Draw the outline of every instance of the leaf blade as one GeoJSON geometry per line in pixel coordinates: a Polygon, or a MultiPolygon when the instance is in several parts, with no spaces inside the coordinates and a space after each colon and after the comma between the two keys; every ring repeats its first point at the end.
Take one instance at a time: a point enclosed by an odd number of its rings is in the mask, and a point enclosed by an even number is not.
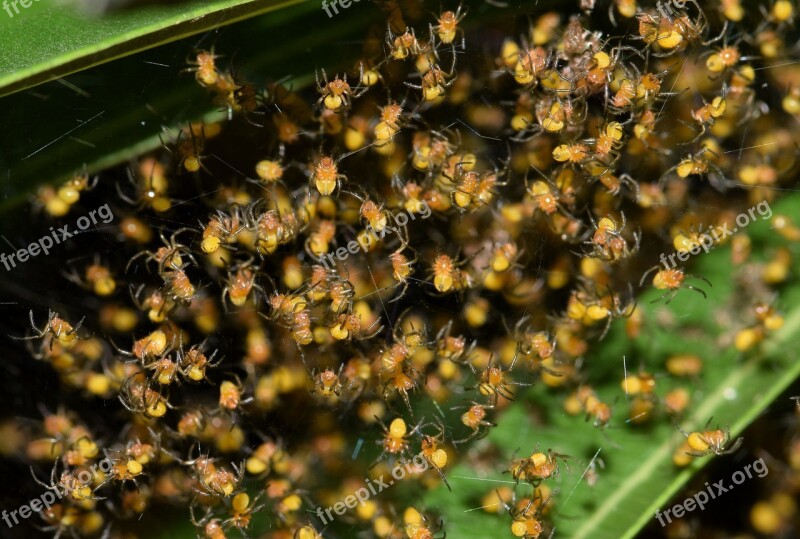
{"type": "Polygon", "coordinates": [[[188,9],[184,3],[144,7],[98,18],[66,6],[35,4],[15,16],[22,20],[0,19],[0,97],[45,82],[118,58],[261,14],[302,3],[305,0],[205,0],[188,9]],[[19,49],[19,43],[25,43],[24,51],[19,49]]]}

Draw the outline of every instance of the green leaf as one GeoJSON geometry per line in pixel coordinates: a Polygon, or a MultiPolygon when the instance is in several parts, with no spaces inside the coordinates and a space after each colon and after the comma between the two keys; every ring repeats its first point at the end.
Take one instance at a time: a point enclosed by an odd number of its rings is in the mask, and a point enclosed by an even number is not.
{"type": "Polygon", "coordinates": [[[23,0],[31,6],[26,8],[22,1],[9,3],[6,10],[0,12],[0,96],[66,75],[91,66],[254,16],[298,3],[303,0],[199,0],[151,5],[115,12],[98,17],[68,5],[61,5],[51,0],[23,0]]]}
{"type": "MultiPolygon", "coordinates": [[[[650,302],[660,297],[662,292],[650,289],[639,298],[639,305],[646,311],[643,335],[633,341],[627,338],[618,321],[606,341],[594,346],[585,359],[591,365],[589,382],[605,402],[612,403],[614,418],[605,435],[582,418],[569,416],[562,410],[563,394],[540,386],[527,393],[524,406],[515,404],[495,420],[498,424],[487,439],[498,447],[509,465],[516,449],[523,458],[538,448],[574,456],[548,486],[560,489],[553,499],[552,515],[556,526],[556,537],[607,539],[631,538],[635,536],[712,457],[700,458],[681,471],[672,464],[672,456],[684,437],[665,417],[659,417],[650,425],[634,427],[627,423],[628,405],[620,384],[624,376],[623,353],[629,373],[640,368],[657,375],[657,393],[662,397],[666,391],[680,384],[692,390],[692,402],[680,424],[685,431],[701,430],[713,416],[711,427],[730,427],[731,442],[800,375],[800,362],[792,351],[800,338],[800,285],[796,279],[784,286],[776,306],[785,313],[785,326],[768,338],[757,354],[739,354],[730,343],[737,326],[732,325],[730,313],[743,312],[751,298],[734,294],[734,271],[744,271],[730,264],[730,247],[720,247],[708,254],[699,254],[693,272],[712,281],[713,288],[696,279],[696,285],[706,290],[708,300],[692,290],[681,290],[669,305],[650,302]],[[704,372],[700,380],[680,382],[664,374],[664,360],[673,354],[696,353],[704,359],[704,372]],[[596,452],[606,468],[597,468],[599,479],[592,488],[581,477],[596,452]]],[[[504,484],[514,485],[509,475],[501,470],[479,473],[462,463],[447,473],[454,492],[438,489],[425,496],[424,505],[444,512],[448,534],[469,539],[483,539],[509,533],[510,516],[491,515],[479,509],[483,495],[504,484]]],[[[754,250],[783,242],[764,220],[753,223],[747,230],[753,236],[754,250]]],[[[800,197],[794,196],[774,204],[774,213],[800,214],[800,197]]],[[[528,495],[531,487],[520,484],[517,496],[528,495]]],[[[708,504],[724,504],[725,500],[713,500],[708,504]]]]}

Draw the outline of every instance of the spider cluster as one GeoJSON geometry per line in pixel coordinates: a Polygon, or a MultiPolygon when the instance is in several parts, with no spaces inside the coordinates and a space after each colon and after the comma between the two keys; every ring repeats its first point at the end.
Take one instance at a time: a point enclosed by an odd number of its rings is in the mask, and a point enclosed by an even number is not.
{"type": "MultiPolygon", "coordinates": [[[[587,15],[532,11],[521,36],[498,22],[489,33],[477,32],[471,6],[452,6],[432,17],[423,9],[395,8],[349,69],[318,69],[315,85],[305,91],[280,82],[258,87],[214,50],[194,51],[186,68],[230,118],[218,124],[188,124],[164,141],[165,148],[132,161],[123,174],[79,175],[59,189],[42,188],[36,200],[49,219],[58,219],[86,198],[107,197],[120,219],[102,233],[116,252],[64,270],[66,290],[91,297],[82,311],[31,310],[29,333],[20,335],[32,357],[52,367],[64,389],[65,406],[32,422],[19,446],[28,461],[51,469],[50,486],[67,483],[105,455],[114,466],[40,515],[56,536],[118,536],[148,520],[150,506],[177,505],[202,538],[215,539],[240,535],[300,539],[342,536],[315,520],[313,507],[332,505],[358,488],[357,481],[420,454],[429,468],[406,479],[398,490],[450,486],[446,470],[467,455],[466,446],[484,447],[503,415],[531,385],[545,385],[582,428],[596,428],[613,441],[613,428],[632,428],[658,420],[673,421],[690,405],[689,391],[666,387],[645,369],[626,374],[616,397],[629,400],[629,420],[615,416],[615,398],[592,387],[596,346],[615,329],[634,340],[659,321],[645,318],[636,298],[643,289],[656,288],[666,304],[680,294],[702,301],[712,283],[682,267],[653,267],[662,246],[691,244],[696,225],[728,226],[745,205],[774,200],[791,182],[796,163],[800,91],[792,13],[780,2],[750,18],[736,1],[702,3],[688,0],[665,12],[652,2],[611,2],[607,23],[594,30],[587,15]],[[109,408],[97,425],[69,408],[102,400],[109,408]]],[[[492,464],[533,490],[517,500],[515,490],[492,491],[508,514],[511,535],[530,539],[547,536],[560,468],[574,458],[551,449],[542,452],[533,440],[524,458],[492,464]]],[[[389,490],[354,509],[344,520],[367,537],[420,539],[445,535],[434,508],[402,507],[389,490]]],[[[746,353],[783,322],[768,293],[787,278],[791,254],[780,250],[767,262],[752,261],[742,233],[732,239],[735,266],[757,265],[759,280],[745,285],[757,296],[752,322],[735,336],[736,348],[746,353]]],[[[688,458],[737,450],[726,429],[687,433],[688,458]]],[[[702,362],[672,359],[664,374],[679,380],[702,376],[702,362]]],[[[800,237],[789,216],[774,216],[774,227],[791,242],[800,237]]]]}

